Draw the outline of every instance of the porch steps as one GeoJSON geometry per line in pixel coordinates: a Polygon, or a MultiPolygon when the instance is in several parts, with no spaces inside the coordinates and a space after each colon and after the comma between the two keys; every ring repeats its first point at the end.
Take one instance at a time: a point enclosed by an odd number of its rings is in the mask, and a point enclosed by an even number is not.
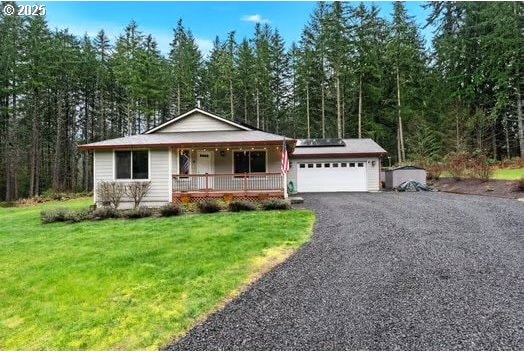
{"type": "Polygon", "coordinates": [[[301,204],[305,201],[304,200],[302,197],[296,196],[291,196],[290,195],[289,200],[291,203],[292,204],[301,204]]]}

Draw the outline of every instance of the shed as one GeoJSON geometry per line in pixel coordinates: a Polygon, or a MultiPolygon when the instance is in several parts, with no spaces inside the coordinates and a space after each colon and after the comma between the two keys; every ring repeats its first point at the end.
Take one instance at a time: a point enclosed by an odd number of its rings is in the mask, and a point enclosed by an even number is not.
{"type": "Polygon", "coordinates": [[[402,183],[409,180],[413,180],[421,183],[426,185],[426,170],[415,166],[404,166],[388,170],[385,171],[385,185],[386,189],[392,189],[399,186],[402,183]]]}

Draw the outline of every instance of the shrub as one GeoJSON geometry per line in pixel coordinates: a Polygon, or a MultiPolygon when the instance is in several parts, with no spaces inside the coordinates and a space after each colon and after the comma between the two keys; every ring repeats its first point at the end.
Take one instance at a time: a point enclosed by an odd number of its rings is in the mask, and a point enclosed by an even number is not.
{"type": "Polygon", "coordinates": [[[198,211],[198,204],[194,203],[186,203],[181,205],[183,212],[188,212],[193,213],[198,211]]]}
{"type": "Polygon", "coordinates": [[[208,199],[202,201],[198,203],[198,208],[201,213],[214,213],[218,212],[222,209],[220,205],[220,203],[213,199],[208,199]]]}
{"type": "Polygon", "coordinates": [[[83,221],[90,220],[92,219],[92,215],[93,211],[88,208],[87,209],[83,209],[76,211],[71,211],[67,212],[65,217],[65,221],[74,223],[83,221]]]}
{"type": "Polygon", "coordinates": [[[291,205],[289,201],[282,199],[269,199],[271,200],[264,201],[262,204],[262,208],[265,210],[286,210],[291,209],[291,205]]]}
{"type": "Polygon", "coordinates": [[[116,209],[117,209],[126,190],[126,187],[122,183],[116,182],[111,182],[101,181],[97,187],[97,192],[98,200],[103,204],[107,204],[111,205],[116,209]]]}
{"type": "Polygon", "coordinates": [[[485,155],[481,155],[472,160],[470,172],[472,177],[480,180],[483,182],[487,182],[493,177],[494,171],[493,167],[492,167],[489,159],[485,155]]]}
{"type": "Polygon", "coordinates": [[[516,181],[514,189],[515,192],[524,192],[524,178],[523,176],[520,180],[516,181]]]}
{"type": "Polygon", "coordinates": [[[116,218],[120,217],[120,215],[119,211],[113,208],[109,207],[102,207],[95,209],[92,213],[92,218],[95,220],[102,220],[112,218],[116,218]]]}
{"type": "Polygon", "coordinates": [[[463,152],[458,152],[454,153],[446,154],[445,160],[446,168],[453,178],[458,181],[462,179],[468,166],[469,160],[467,153],[463,152]]]}
{"type": "Polygon", "coordinates": [[[151,181],[139,181],[137,182],[133,182],[129,184],[125,187],[125,193],[128,197],[132,199],[134,203],[134,207],[136,210],[139,206],[144,196],[148,193],[151,188],[151,181]]]}
{"type": "Polygon", "coordinates": [[[231,212],[250,211],[252,211],[257,210],[257,206],[255,203],[248,201],[236,200],[229,203],[228,207],[231,212]]]}
{"type": "Polygon", "coordinates": [[[153,215],[153,211],[150,208],[146,207],[140,207],[124,212],[124,216],[129,219],[136,219],[149,217],[153,215]]]}
{"type": "Polygon", "coordinates": [[[60,209],[46,210],[42,211],[41,214],[41,220],[44,224],[56,222],[62,222],[67,221],[69,210],[64,208],[58,208],[60,209]]]}
{"type": "Polygon", "coordinates": [[[160,208],[160,214],[162,217],[166,217],[175,216],[182,214],[183,211],[181,207],[177,205],[170,203],[168,203],[160,208]]]}
{"type": "Polygon", "coordinates": [[[427,165],[426,165],[425,169],[426,169],[428,179],[439,180],[441,175],[443,171],[443,166],[439,163],[431,163],[427,165]]]}

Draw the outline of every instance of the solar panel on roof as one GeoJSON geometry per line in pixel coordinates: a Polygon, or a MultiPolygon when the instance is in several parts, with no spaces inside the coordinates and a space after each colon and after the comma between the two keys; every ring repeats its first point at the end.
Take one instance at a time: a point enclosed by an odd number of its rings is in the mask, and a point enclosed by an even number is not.
{"type": "Polygon", "coordinates": [[[341,139],[337,138],[332,138],[328,139],[304,139],[297,141],[297,147],[328,147],[341,146],[345,146],[345,142],[341,139]]]}

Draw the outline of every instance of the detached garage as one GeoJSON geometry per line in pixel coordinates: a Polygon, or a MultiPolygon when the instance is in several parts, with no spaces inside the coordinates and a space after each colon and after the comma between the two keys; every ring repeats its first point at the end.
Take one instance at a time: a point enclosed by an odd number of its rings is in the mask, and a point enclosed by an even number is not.
{"type": "Polygon", "coordinates": [[[371,139],[305,139],[298,141],[294,152],[291,157],[291,167],[289,177],[290,187],[300,193],[315,192],[357,192],[378,191],[380,187],[380,158],[387,152],[371,139]]]}

